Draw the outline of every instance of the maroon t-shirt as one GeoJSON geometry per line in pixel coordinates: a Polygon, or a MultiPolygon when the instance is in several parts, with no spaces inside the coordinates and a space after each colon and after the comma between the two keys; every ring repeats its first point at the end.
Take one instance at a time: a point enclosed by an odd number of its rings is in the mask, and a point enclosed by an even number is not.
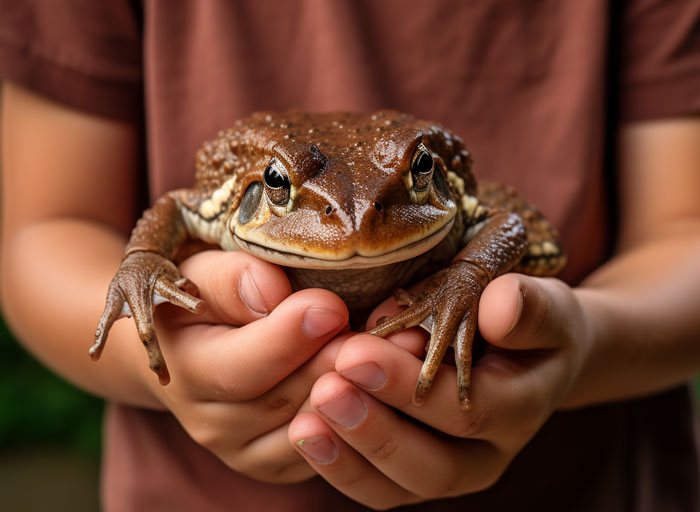
{"type": "MultiPolygon", "coordinates": [[[[463,138],[475,159],[477,176],[508,183],[543,210],[560,230],[570,261],[562,277],[573,286],[612,254],[615,234],[614,147],[614,132],[620,123],[700,112],[700,2],[693,0],[578,1],[546,0],[399,1],[343,0],[142,1],[45,0],[0,0],[0,75],[57,100],[95,114],[131,121],[144,127],[151,199],[175,187],[192,185],[195,149],[238,118],[260,109],[363,110],[394,108],[444,124],[463,138]]],[[[652,397],[554,414],[493,487],[479,494],[404,508],[408,510],[575,510],[685,511],[698,509],[698,471],[688,391],[681,387],[652,397]]],[[[258,483],[228,469],[214,456],[193,442],[170,415],[112,404],[107,415],[103,495],[106,510],[361,510],[318,478],[294,486],[258,483]]]]}

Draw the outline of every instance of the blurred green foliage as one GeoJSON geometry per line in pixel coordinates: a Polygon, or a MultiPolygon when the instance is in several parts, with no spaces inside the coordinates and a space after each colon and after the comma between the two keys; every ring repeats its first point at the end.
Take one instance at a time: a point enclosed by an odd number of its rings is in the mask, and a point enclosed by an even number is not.
{"type": "Polygon", "coordinates": [[[24,446],[36,446],[42,444],[58,444],[96,456],[99,454],[101,439],[102,401],[79,390],[55,375],[30,356],[14,339],[4,323],[0,319],[0,453],[6,449],[20,449],[24,446]]]}

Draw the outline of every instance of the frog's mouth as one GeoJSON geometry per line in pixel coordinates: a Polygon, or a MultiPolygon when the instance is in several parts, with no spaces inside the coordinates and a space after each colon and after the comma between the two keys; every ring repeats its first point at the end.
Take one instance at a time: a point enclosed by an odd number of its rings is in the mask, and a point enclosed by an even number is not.
{"type": "Polygon", "coordinates": [[[243,239],[236,235],[233,236],[235,242],[241,250],[245,251],[269,262],[289,267],[317,269],[356,269],[377,267],[413,258],[425,253],[442,241],[452,228],[456,218],[452,217],[448,222],[432,233],[421,239],[399,247],[376,256],[364,256],[360,254],[356,254],[348,258],[340,259],[334,259],[330,254],[326,257],[297,254],[270,248],[243,239]]]}

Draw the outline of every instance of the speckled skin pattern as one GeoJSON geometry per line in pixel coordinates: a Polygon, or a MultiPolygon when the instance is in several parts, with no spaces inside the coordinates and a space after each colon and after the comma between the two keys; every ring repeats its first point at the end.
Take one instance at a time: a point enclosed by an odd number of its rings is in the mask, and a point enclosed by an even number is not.
{"type": "Polygon", "coordinates": [[[541,214],[504,185],[477,184],[472,171],[472,160],[461,139],[438,125],[389,110],[370,114],[289,112],[261,112],[240,121],[201,148],[196,159],[195,186],[165,194],[143,215],[132,232],[123,263],[109,287],[106,306],[99,323],[91,356],[99,359],[112,323],[123,314],[133,315],[152,367],[164,385],[170,377],[159,347],[153,323],[154,301],[166,300],[196,313],[204,308],[194,284],[180,276],[174,264],[188,239],[197,239],[230,250],[243,250],[284,267],[294,288],[322,287],[335,292],[348,304],[353,325],[362,325],[367,312],[395,290],[397,302],[407,308],[393,318],[384,319],[370,333],[382,336],[419,324],[432,334],[413,400],[422,404],[449,345],[454,348],[459,378],[458,400],[463,408],[469,408],[468,388],[478,304],[483,289],[494,278],[513,269],[533,275],[555,275],[566,261],[554,229],[541,214]],[[430,276],[418,297],[400,289],[426,276],[430,276]]]}

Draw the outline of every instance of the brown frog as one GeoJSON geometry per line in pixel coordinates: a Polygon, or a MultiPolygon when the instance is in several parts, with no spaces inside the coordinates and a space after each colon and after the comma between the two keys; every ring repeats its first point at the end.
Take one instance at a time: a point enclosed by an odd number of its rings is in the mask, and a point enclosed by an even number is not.
{"type": "Polygon", "coordinates": [[[147,210],[134,228],[121,266],[110,285],[106,303],[90,353],[93,359],[99,359],[112,323],[122,315],[133,316],[153,370],[165,386],[170,377],[157,340],[152,317],[154,305],[165,300],[195,312],[204,310],[195,285],[181,276],[173,262],[189,237],[232,250],[242,250],[284,267],[294,288],[321,287],[337,293],[351,310],[351,322],[359,326],[368,311],[396,290],[396,301],[406,308],[394,317],[382,319],[369,333],[382,336],[419,324],[432,334],[414,395],[414,403],[422,403],[448,347],[454,347],[460,405],[470,407],[468,392],[478,305],[482,291],[493,278],[512,270],[534,275],[554,275],[566,261],[555,230],[535,209],[517,197],[513,190],[496,184],[477,184],[472,171],[472,160],[460,138],[436,124],[393,111],[370,113],[308,113],[293,111],[280,113],[264,112],[251,115],[203,146],[196,158],[196,186],[168,192],[147,210]],[[404,286],[431,274],[418,297],[401,290],[404,286]]]}

